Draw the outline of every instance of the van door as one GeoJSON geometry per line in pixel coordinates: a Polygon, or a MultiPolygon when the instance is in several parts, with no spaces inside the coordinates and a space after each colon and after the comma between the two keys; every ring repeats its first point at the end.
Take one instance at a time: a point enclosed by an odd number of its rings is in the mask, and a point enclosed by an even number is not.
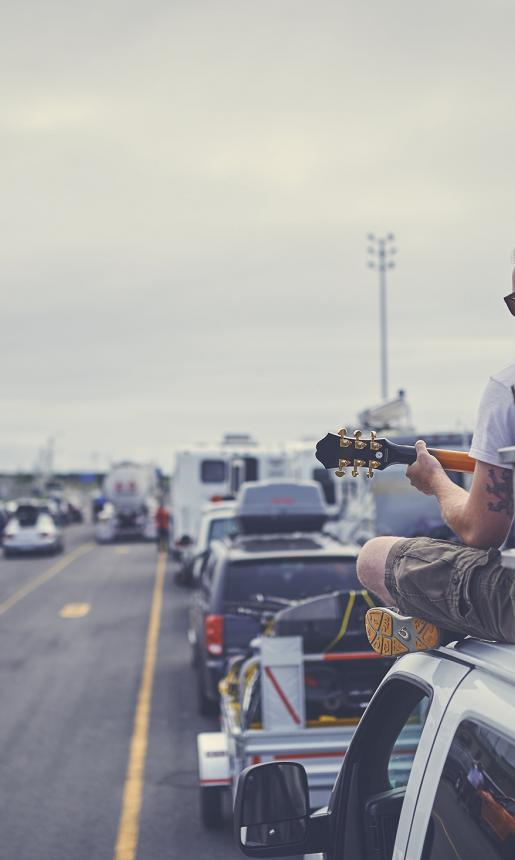
{"type": "Polygon", "coordinates": [[[468,666],[427,653],[407,655],[397,662],[374,696],[357,729],[332,794],[329,806],[332,823],[332,848],[328,853],[329,860],[396,860],[404,858],[418,793],[437,730],[453,692],[469,670],[468,666]]]}
{"type": "Polygon", "coordinates": [[[476,668],[466,677],[453,696],[435,740],[417,802],[406,855],[411,860],[454,860],[460,856],[469,860],[513,860],[515,856],[515,689],[514,684],[476,668]]]}

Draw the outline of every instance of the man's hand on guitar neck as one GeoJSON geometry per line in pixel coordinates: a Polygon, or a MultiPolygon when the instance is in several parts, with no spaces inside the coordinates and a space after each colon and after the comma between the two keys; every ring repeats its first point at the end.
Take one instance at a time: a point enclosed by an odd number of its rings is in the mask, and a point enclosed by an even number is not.
{"type": "Polygon", "coordinates": [[[428,495],[438,495],[437,491],[442,482],[450,481],[441,465],[436,458],[429,453],[424,441],[418,440],[415,446],[417,453],[417,459],[412,465],[407,468],[406,475],[412,485],[421,492],[428,495]]]}
{"type": "Polygon", "coordinates": [[[406,474],[412,485],[425,494],[434,495],[438,500],[444,520],[449,526],[467,545],[479,548],[499,547],[504,541],[508,533],[513,515],[512,477],[511,470],[477,461],[470,492],[458,486],[449,478],[440,464],[428,451],[423,441],[417,441],[416,445],[417,461],[407,468],[406,474]]]}

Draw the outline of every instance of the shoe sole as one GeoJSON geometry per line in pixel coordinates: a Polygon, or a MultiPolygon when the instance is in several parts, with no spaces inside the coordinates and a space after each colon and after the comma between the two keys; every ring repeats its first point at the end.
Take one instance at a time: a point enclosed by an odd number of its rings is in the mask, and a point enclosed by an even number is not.
{"type": "Polygon", "coordinates": [[[433,624],[422,619],[414,617],[404,617],[388,610],[376,608],[368,610],[365,621],[366,634],[370,644],[375,651],[382,656],[389,657],[396,657],[406,653],[426,650],[438,647],[440,639],[439,629],[433,624]]]}

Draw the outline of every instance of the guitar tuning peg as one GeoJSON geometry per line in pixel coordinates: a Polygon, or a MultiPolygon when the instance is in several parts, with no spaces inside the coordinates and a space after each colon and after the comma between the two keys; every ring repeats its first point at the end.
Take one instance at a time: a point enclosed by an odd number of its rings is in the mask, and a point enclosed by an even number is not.
{"type": "Polygon", "coordinates": [[[370,446],[371,450],[376,451],[381,449],[381,444],[377,442],[377,435],[375,431],[371,431],[370,438],[370,446]]]}
{"type": "Polygon", "coordinates": [[[352,476],[356,478],[359,474],[359,473],[358,469],[366,465],[366,461],[359,459],[355,459],[354,462],[354,467],[352,471],[352,476]]]}
{"type": "Polygon", "coordinates": [[[338,435],[340,436],[340,447],[348,447],[352,444],[351,440],[345,438],[347,435],[347,429],[343,428],[338,431],[338,435]]]}
{"type": "Polygon", "coordinates": [[[380,467],[380,462],[375,460],[370,460],[369,463],[367,475],[368,478],[372,478],[374,474],[374,470],[380,467]]]}
{"type": "Polygon", "coordinates": [[[351,465],[351,461],[343,459],[339,459],[338,464],[338,470],[335,471],[336,476],[340,477],[344,477],[345,475],[345,470],[344,472],[345,467],[349,466],[351,465]]]}
{"type": "Polygon", "coordinates": [[[361,439],[362,431],[358,430],[357,429],[354,433],[355,443],[355,448],[359,450],[364,449],[366,446],[366,442],[362,440],[361,439]]]}

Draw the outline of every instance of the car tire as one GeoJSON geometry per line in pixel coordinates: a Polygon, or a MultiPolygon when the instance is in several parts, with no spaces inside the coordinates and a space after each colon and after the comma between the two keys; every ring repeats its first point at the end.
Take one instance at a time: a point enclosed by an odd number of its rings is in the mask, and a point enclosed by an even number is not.
{"type": "Polygon", "coordinates": [[[202,824],[208,829],[219,829],[223,824],[223,787],[218,786],[200,787],[200,808],[202,824]]]}
{"type": "Polygon", "coordinates": [[[10,551],[4,548],[3,551],[3,557],[6,559],[12,558],[13,557],[13,553],[10,551]]]}
{"type": "Polygon", "coordinates": [[[200,659],[197,664],[197,698],[198,712],[200,716],[205,716],[205,717],[218,715],[218,704],[209,698],[206,693],[204,686],[203,675],[200,659]]]}
{"type": "Polygon", "coordinates": [[[180,586],[187,588],[191,588],[193,584],[192,571],[191,569],[185,566],[182,566],[177,569],[174,575],[174,581],[180,586]]]}
{"type": "Polygon", "coordinates": [[[191,667],[194,669],[198,669],[199,665],[199,660],[198,649],[196,645],[191,648],[191,667]]]}

